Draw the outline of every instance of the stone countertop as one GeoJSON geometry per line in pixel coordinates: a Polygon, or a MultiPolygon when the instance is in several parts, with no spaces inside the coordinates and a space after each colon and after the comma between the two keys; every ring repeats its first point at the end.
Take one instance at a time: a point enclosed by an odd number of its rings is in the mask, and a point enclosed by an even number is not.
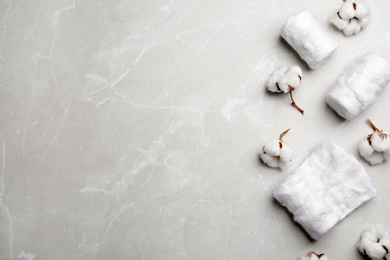
{"type": "Polygon", "coordinates": [[[327,21],[342,0],[320,1],[263,0],[233,1],[107,1],[21,1],[3,0],[0,6],[0,259],[294,259],[312,250],[326,253],[330,259],[362,259],[356,248],[360,233],[364,228],[381,227],[390,230],[389,161],[377,166],[370,166],[358,154],[357,143],[372,131],[366,121],[369,117],[380,128],[390,132],[390,89],[385,89],[379,100],[352,121],[341,120],[325,103],[325,95],[343,69],[360,54],[373,50],[390,61],[390,0],[370,1],[371,20],[367,28],[357,35],[347,38],[327,21]],[[313,242],[272,197],[273,190],[298,166],[320,141],[325,139],[332,140],[348,152],[354,154],[366,169],[377,191],[377,197],[355,211],[318,241],[313,242]],[[329,61],[317,70],[310,70],[280,38],[280,29],[288,17],[304,9],[309,10],[340,45],[329,61]],[[304,116],[291,107],[288,95],[269,94],[264,88],[264,82],[275,68],[296,64],[303,68],[303,84],[294,93],[295,100],[306,111],[304,116]],[[259,161],[258,156],[265,141],[276,137],[287,128],[292,129],[284,138],[295,151],[293,164],[284,171],[268,168],[259,161]]]}

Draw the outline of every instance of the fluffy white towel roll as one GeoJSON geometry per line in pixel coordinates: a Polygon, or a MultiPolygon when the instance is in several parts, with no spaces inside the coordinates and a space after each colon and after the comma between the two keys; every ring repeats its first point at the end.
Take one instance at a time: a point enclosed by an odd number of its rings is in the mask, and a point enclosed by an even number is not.
{"type": "Polygon", "coordinates": [[[326,95],[326,101],[330,107],[338,113],[342,117],[346,119],[351,119],[355,117],[375,101],[379,96],[383,89],[390,82],[390,64],[385,59],[374,53],[370,52],[358,57],[357,59],[350,64],[338,78],[336,83],[326,95]]]}
{"type": "Polygon", "coordinates": [[[306,11],[302,11],[297,14],[289,18],[281,30],[281,35],[297,52],[304,61],[308,64],[311,69],[316,69],[322,65],[338,47],[340,45],[335,41],[329,35],[323,28],[320,23],[316,21],[310,12],[306,11]]]}
{"type": "Polygon", "coordinates": [[[332,142],[326,141],[322,141],[317,147],[296,170],[292,172],[280,186],[274,191],[274,197],[294,215],[294,220],[300,224],[314,240],[318,240],[330,229],[363,203],[375,196],[376,192],[372,185],[369,177],[364,169],[354,157],[332,142]]]}

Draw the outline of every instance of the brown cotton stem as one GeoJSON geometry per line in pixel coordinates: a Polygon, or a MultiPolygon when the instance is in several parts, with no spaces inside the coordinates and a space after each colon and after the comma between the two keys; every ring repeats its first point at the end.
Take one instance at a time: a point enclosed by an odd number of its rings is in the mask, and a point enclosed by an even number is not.
{"type": "Polygon", "coordinates": [[[279,140],[282,141],[284,137],[290,130],[290,128],[286,130],[280,134],[279,140]]]}
{"type": "Polygon", "coordinates": [[[298,111],[302,113],[302,115],[304,114],[304,110],[301,108],[296,104],[292,94],[292,91],[295,90],[290,87],[290,92],[289,90],[290,98],[292,103],[291,103],[298,111]]]}
{"type": "Polygon", "coordinates": [[[379,130],[373,123],[370,119],[367,120],[368,122],[375,132],[382,132],[382,130],[379,130]]]}

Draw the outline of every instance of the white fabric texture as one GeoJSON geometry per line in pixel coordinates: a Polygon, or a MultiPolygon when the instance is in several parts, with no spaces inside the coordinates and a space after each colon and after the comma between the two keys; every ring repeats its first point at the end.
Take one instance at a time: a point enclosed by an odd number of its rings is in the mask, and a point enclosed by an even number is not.
{"type": "Polygon", "coordinates": [[[329,21],[336,26],[340,30],[344,33],[345,36],[350,36],[354,34],[358,33],[368,24],[369,18],[369,10],[366,4],[363,0],[347,0],[339,7],[338,12],[334,14],[334,16],[329,21]]]}
{"type": "Polygon", "coordinates": [[[360,252],[364,255],[368,257],[373,260],[378,260],[389,259],[390,257],[389,248],[390,250],[390,237],[389,233],[383,230],[366,230],[362,232],[360,240],[357,245],[360,252]]]}
{"type": "Polygon", "coordinates": [[[310,12],[304,10],[289,18],[281,30],[281,35],[295,50],[304,61],[308,64],[311,69],[317,69],[322,65],[339,46],[338,42],[337,42],[331,38],[318,21],[316,21],[310,12]]]}
{"type": "Polygon", "coordinates": [[[326,96],[326,103],[342,117],[348,120],[352,119],[358,115],[370,105],[378,99],[383,89],[390,82],[390,64],[380,56],[371,52],[360,56],[348,66],[338,78],[336,82],[326,96]]]}
{"type": "Polygon", "coordinates": [[[329,260],[329,259],[326,254],[322,253],[317,253],[313,251],[312,251],[307,254],[300,257],[300,260],[329,260]]]}
{"type": "Polygon", "coordinates": [[[332,142],[328,141],[322,141],[297,169],[293,171],[279,187],[274,192],[274,197],[293,214],[295,221],[302,225],[302,226],[313,239],[318,240],[341,220],[365,202],[375,196],[376,192],[372,185],[369,177],[364,169],[354,157],[332,142]]]}

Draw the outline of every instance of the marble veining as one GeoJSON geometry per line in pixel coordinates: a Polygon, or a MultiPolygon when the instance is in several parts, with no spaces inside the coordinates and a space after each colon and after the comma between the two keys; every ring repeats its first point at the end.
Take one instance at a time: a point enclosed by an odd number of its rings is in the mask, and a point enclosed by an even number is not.
{"type": "Polygon", "coordinates": [[[175,0],[151,1],[2,0],[0,7],[0,259],[291,259],[313,250],[326,252],[330,259],[359,259],[356,243],[363,228],[379,226],[389,229],[389,162],[373,167],[367,164],[358,154],[357,143],[371,131],[365,120],[369,118],[389,132],[389,91],[386,87],[379,100],[352,121],[343,121],[325,104],[325,95],[343,69],[362,52],[374,51],[390,61],[388,0],[380,0],[369,3],[372,16],[369,24],[358,34],[347,38],[328,22],[341,1],[286,1],[179,1],[175,0]],[[378,193],[376,198],[360,208],[317,242],[312,241],[272,197],[273,191],[323,139],[331,140],[356,157],[366,169],[378,193]],[[280,30],[287,18],[303,9],[307,9],[341,46],[319,70],[312,71],[280,37],[280,30]],[[304,117],[291,106],[288,95],[275,95],[265,91],[264,82],[276,67],[300,65],[305,75],[301,87],[294,92],[294,98],[305,111],[304,117]],[[293,164],[284,171],[268,168],[259,161],[260,149],[268,139],[276,138],[286,128],[292,128],[285,140],[295,150],[293,164]]]}

